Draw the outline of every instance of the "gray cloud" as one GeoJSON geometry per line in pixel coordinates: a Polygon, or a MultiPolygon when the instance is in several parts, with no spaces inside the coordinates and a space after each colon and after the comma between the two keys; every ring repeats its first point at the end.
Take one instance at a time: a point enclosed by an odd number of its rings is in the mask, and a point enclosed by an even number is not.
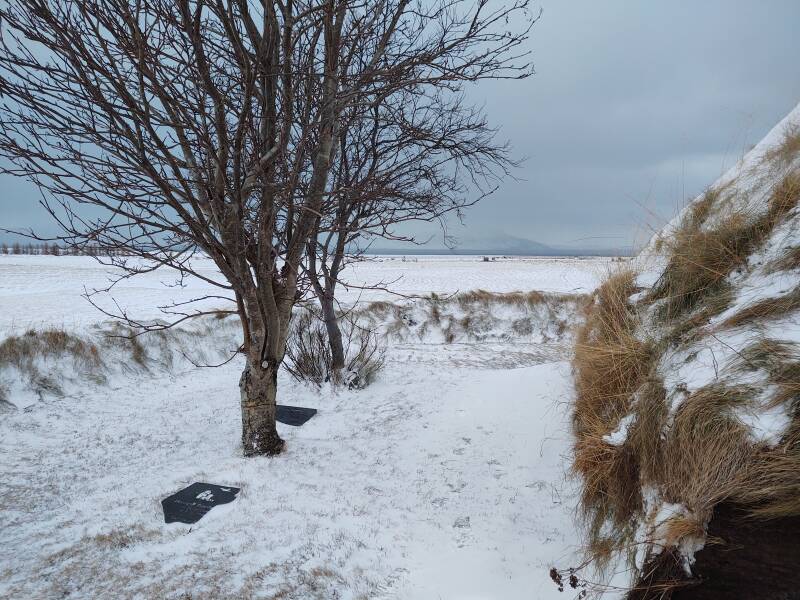
{"type": "MultiPolygon", "coordinates": [[[[800,4],[794,0],[768,0],[753,2],[722,0],[656,2],[576,0],[542,0],[543,15],[530,40],[537,75],[522,82],[488,82],[468,91],[476,103],[484,103],[492,123],[499,125],[519,156],[529,157],[514,181],[507,181],[498,193],[467,212],[465,228],[454,223],[450,231],[466,241],[495,231],[557,245],[614,246],[643,240],[689,198],[708,185],[800,101],[800,78],[798,74],[800,4]]],[[[36,204],[38,193],[29,185],[6,177],[0,178],[0,226],[52,228],[36,204]]]]}
{"type": "Polygon", "coordinates": [[[720,1],[614,2],[544,0],[543,15],[530,41],[538,74],[529,80],[480,87],[490,115],[519,153],[530,158],[519,174],[525,181],[505,184],[500,195],[471,210],[461,234],[468,239],[478,227],[492,227],[548,243],[581,245],[587,237],[620,245],[646,236],[686,200],[708,185],[800,101],[800,83],[795,62],[800,46],[795,30],[800,18],[800,4],[791,1],[741,2],[720,1]]]}

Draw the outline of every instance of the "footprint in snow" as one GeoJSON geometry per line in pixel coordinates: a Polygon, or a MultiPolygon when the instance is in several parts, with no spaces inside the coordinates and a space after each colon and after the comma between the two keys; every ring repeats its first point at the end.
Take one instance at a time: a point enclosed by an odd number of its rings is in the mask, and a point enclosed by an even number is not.
{"type": "Polygon", "coordinates": [[[455,484],[447,483],[447,485],[450,489],[450,491],[454,493],[458,493],[460,492],[466,487],[466,483],[462,481],[459,482],[455,484]]]}
{"type": "Polygon", "coordinates": [[[466,529],[471,527],[470,520],[470,516],[463,516],[465,517],[460,517],[455,520],[453,524],[453,528],[466,529]]]}

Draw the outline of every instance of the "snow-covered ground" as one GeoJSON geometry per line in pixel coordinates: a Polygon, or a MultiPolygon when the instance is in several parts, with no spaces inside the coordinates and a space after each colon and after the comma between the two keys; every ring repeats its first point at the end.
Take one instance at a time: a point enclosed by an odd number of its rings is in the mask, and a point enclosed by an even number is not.
{"type": "MultiPolygon", "coordinates": [[[[386,366],[375,383],[363,391],[320,390],[280,377],[282,402],[319,408],[319,414],[301,428],[279,426],[288,448],[279,458],[241,458],[237,361],[213,370],[178,362],[172,370],[118,371],[103,385],[70,386],[65,396],[48,395],[24,408],[0,408],[0,598],[328,598],[465,599],[563,598],[548,577],[549,567],[573,565],[580,541],[574,521],[574,486],[565,476],[570,443],[567,413],[573,390],[569,365],[561,360],[566,340],[466,342],[449,344],[429,338],[394,340],[388,349],[386,366]],[[214,509],[196,525],[164,524],[159,500],[194,481],[209,481],[243,488],[235,502],[214,509]]],[[[478,258],[400,260],[399,256],[358,266],[358,274],[372,282],[402,274],[395,287],[405,293],[452,292],[465,289],[587,291],[605,271],[607,259],[520,259],[485,264],[478,258]]],[[[76,329],[102,319],[80,296],[83,286],[101,285],[104,272],[88,258],[0,257],[0,338],[29,325],[63,325],[76,329]]],[[[164,289],[155,275],[119,288],[114,296],[123,305],[141,310],[203,290],[164,289]]]]}

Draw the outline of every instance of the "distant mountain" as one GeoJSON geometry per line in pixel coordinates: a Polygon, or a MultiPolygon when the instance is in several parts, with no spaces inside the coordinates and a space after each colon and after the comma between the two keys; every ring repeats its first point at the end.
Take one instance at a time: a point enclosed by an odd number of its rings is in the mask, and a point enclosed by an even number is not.
{"type": "Polygon", "coordinates": [[[554,248],[536,241],[503,234],[495,236],[468,239],[459,244],[459,251],[462,253],[473,253],[466,250],[475,250],[481,253],[523,255],[534,255],[551,254],[554,250],[554,248]]]}
{"type": "Polygon", "coordinates": [[[610,248],[601,249],[595,248],[579,248],[551,246],[535,241],[504,234],[482,237],[473,237],[462,240],[453,248],[421,246],[382,248],[372,247],[368,254],[379,255],[383,254],[396,255],[500,255],[523,256],[573,256],[606,255],[610,256],[627,255],[631,253],[630,249],[610,248]]]}

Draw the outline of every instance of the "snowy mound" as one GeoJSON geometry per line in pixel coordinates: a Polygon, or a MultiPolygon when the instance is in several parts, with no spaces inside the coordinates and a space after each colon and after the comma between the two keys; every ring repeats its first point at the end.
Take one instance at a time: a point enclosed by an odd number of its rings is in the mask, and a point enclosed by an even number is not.
{"type": "MultiPolygon", "coordinates": [[[[698,578],[716,586],[708,566],[698,572],[700,552],[711,540],[716,516],[733,506],[743,521],[752,518],[768,522],[800,516],[800,192],[800,105],[730,171],[694,201],[652,241],[628,270],[614,274],[595,293],[576,347],[575,471],[582,479],[582,510],[587,522],[591,562],[602,569],[627,558],[633,569],[614,579],[613,585],[627,589],[638,588],[630,597],[661,597],[698,578]],[[644,591],[657,583],[658,592],[644,591]]],[[[775,580],[768,591],[784,584],[775,580]]]]}
{"type": "MultiPolygon", "coordinates": [[[[201,317],[184,326],[141,333],[115,322],[99,323],[79,331],[71,331],[61,328],[32,328],[21,334],[0,338],[0,410],[7,407],[26,408],[48,396],[60,397],[77,394],[89,387],[116,385],[122,376],[135,380],[194,368],[199,365],[215,365],[231,360],[241,345],[241,330],[234,316],[221,312],[216,315],[201,317]]],[[[477,290],[446,296],[431,295],[394,303],[381,301],[343,309],[342,326],[348,332],[375,332],[376,346],[415,343],[452,346],[461,352],[461,362],[478,367],[510,368],[566,359],[575,327],[575,316],[584,296],[536,292],[495,293],[477,290]],[[508,344],[519,345],[511,352],[508,344]]],[[[308,320],[297,319],[293,335],[297,336],[311,329],[308,320]]]]}
{"type": "Polygon", "coordinates": [[[0,410],[11,407],[22,409],[32,406],[46,397],[59,397],[78,395],[93,387],[114,388],[124,379],[145,380],[160,375],[193,369],[198,366],[218,364],[232,358],[240,344],[240,329],[235,320],[222,313],[218,316],[198,318],[192,326],[151,331],[138,335],[133,329],[115,322],[97,324],[81,332],[74,332],[59,328],[32,328],[19,335],[11,335],[0,339],[0,410]]]}

